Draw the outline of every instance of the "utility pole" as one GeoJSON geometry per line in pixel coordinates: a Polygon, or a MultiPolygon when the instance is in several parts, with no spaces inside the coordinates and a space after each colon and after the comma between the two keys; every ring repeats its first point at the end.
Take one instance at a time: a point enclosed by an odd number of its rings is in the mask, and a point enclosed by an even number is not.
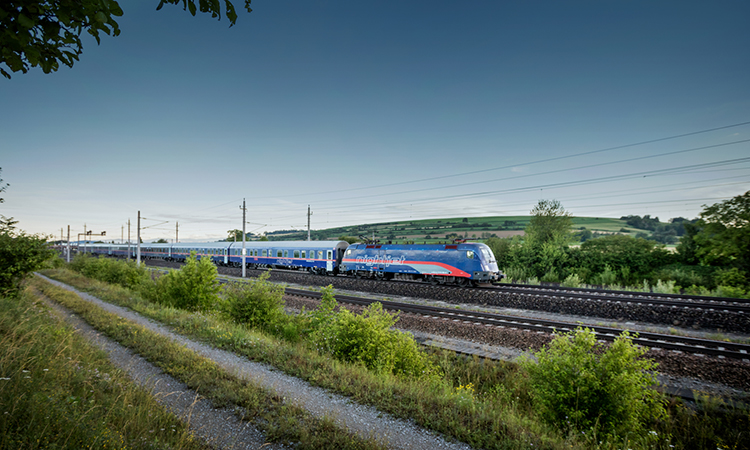
{"type": "Polygon", "coordinates": [[[179,224],[180,223],[176,222],[176,234],[175,243],[177,243],[179,242],[178,238],[179,232],[179,224]]]}
{"type": "Polygon", "coordinates": [[[121,226],[121,244],[125,243],[124,242],[124,226],[121,226]]]}
{"type": "Polygon", "coordinates": [[[310,229],[310,217],[312,214],[311,210],[310,209],[310,205],[308,205],[307,222],[307,241],[309,241],[311,240],[310,229]]]}
{"type": "Polygon", "coordinates": [[[67,228],[67,262],[70,263],[70,225],[68,225],[67,228]]]}
{"type": "Polygon", "coordinates": [[[243,213],[242,224],[242,248],[241,252],[242,268],[242,278],[246,278],[246,217],[246,205],[244,197],[243,200],[243,204],[241,208],[243,213]]]}
{"type": "Polygon", "coordinates": [[[130,219],[128,219],[128,251],[127,258],[128,262],[130,260],[131,250],[130,246],[131,240],[131,228],[130,219]]]}
{"type": "Polygon", "coordinates": [[[140,266],[141,247],[140,244],[141,241],[140,236],[140,229],[141,231],[140,222],[141,217],[140,215],[140,211],[138,211],[137,222],[137,244],[136,242],[137,248],[137,265],[140,266]]]}
{"type": "MultiPolygon", "coordinates": [[[[84,250],[84,254],[86,251],[87,243],[87,239],[86,224],[84,224],[84,244],[83,248],[84,250]]],[[[79,248],[80,246],[80,241],[79,243],[79,248]]]]}

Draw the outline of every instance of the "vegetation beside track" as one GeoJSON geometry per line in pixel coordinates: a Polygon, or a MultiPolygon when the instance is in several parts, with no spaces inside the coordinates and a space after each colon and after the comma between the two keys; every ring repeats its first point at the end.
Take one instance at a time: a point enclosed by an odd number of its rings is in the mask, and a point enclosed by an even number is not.
{"type": "Polygon", "coordinates": [[[73,329],[54,316],[38,297],[33,288],[27,288],[13,298],[0,298],[0,448],[7,449],[57,448],[62,449],[107,448],[114,449],[137,448],[202,449],[208,448],[194,438],[185,424],[157,403],[146,390],[135,385],[125,374],[110,363],[104,353],[90,344],[73,329]]]}
{"type": "Polygon", "coordinates": [[[414,419],[419,424],[447,434],[480,448],[525,448],[532,442],[536,448],[562,448],[572,446],[586,448],[618,448],[625,445],[635,448],[712,448],[720,443],[741,447],[748,445],[748,439],[739,430],[749,424],[747,413],[730,408],[730,413],[706,415],[696,414],[676,401],[668,405],[668,414],[660,419],[653,417],[642,418],[642,432],[620,432],[604,436],[596,426],[579,434],[572,429],[558,424],[547,425],[537,407],[538,396],[533,390],[523,369],[511,363],[498,363],[458,357],[448,352],[436,352],[429,357],[437,369],[432,376],[424,378],[406,377],[367,369],[360,364],[352,365],[329,359],[299,338],[299,329],[291,332],[284,327],[262,326],[267,334],[260,334],[230,320],[220,311],[190,312],[162,306],[142,299],[137,293],[93,282],[66,271],[49,272],[57,279],[76,286],[108,301],[127,306],[171,326],[180,333],[199,338],[259,361],[267,362],[290,374],[349,396],[359,402],[372,404],[397,416],[414,419]]]}
{"type": "Polygon", "coordinates": [[[76,294],[36,278],[31,284],[53,300],[72,310],[93,326],[115,340],[140,354],[168,374],[183,382],[212,401],[216,407],[235,405],[241,408],[243,418],[266,433],[266,439],[272,442],[290,443],[297,448],[314,449],[340,448],[345,449],[377,449],[382,447],[373,440],[363,440],[352,435],[326,419],[317,419],[299,407],[290,404],[275,394],[252,383],[239,379],[208,359],[200,356],[168,338],[106,311],[82,299],[76,294]]]}

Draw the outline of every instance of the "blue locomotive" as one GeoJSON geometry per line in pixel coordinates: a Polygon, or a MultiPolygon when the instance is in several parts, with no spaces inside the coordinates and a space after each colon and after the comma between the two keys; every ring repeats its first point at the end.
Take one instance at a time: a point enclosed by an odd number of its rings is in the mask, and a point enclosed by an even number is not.
{"type": "Polygon", "coordinates": [[[348,247],[342,260],[340,272],[357,277],[392,279],[421,280],[435,284],[451,284],[464,285],[495,282],[502,278],[492,251],[487,245],[478,243],[452,244],[354,244],[348,247]]]}
{"type": "MultiPolygon", "coordinates": [[[[245,264],[252,268],[278,268],[303,270],[322,275],[335,275],[340,273],[360,278],[416,280],[439,284],[473,285],[495,282],[503,277],[498,268],[494,255],[487,245],[479,243],[434,244],[349,244],[344,241],[252,241],[245,243],[245,264]]],[[[165,244],[149,243],[141,244],[141,257],[145,259],[161,259],[171,261],[183,261],[194,251],[199,258],[210,258],[216,265],[242,267],[242,244],[234,242],[165,244]]],[[[79,251],[114,256],[136,258],[136,245],[98,243],[79,247],[79,251]]]]}

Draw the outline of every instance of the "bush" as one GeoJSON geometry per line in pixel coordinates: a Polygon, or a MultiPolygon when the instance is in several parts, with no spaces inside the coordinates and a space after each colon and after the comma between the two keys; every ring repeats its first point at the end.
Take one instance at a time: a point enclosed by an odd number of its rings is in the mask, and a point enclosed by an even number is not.
{"type": "Polygon", "coordinates": [[[743,289],[738,287],[732,286],[718,286],[716,290],[716,296],[722,297],[733,298],[746,298],[747,292],[743,289]]]}
{"type": "Polygon", "coordinates": [[[630,335],[625,331],[607,349],[597,343],[594,331],[579,328],[574,331],[556,336],[550,344],[535,354],[538,364],[528,359],[522,362],[523,367],[528,371],[533,398],[540,410],[541,416],[549,423],[565,431],[577,430],[601,432],[612,435],[628,433],[643,434],[643,423],[648,419],[661,417],[666,413],[657,392],[647,388],[656,383],[655,375],[649,372],[657,366],[653,361],[641,358],[646,350],[633,344],[630,335]]]}
{"type": "Polygon", "coordinates": [[[46,260],[54,256],[54,252],[48,247],[44,237],[35,235],[28,235],[23,232],[18,233],[4,229],[0,234],[0,295],[7,296],[14,296],[18,294],[21,281],[34,271],[40,269],[46,260]]]}
{"type": "Polygon", "coordinates": [[[593,281],[595,285],[596,284],[603,286],[612,286],[616,285],[617,281],[617,276],[616,272],[612,270],[612,268],[608,265],[606,265],[604,271],[594,277],[593,281]]]}
{"type": "Polygon", "coordinates": [[[272,326],[279,323],[284,316],[284,286],[275,284],[268,281],[271,272],[265,272],[258,278],[247,283],[233,283],[227,286],[224,292],[227,311],[234,321],[254,327],[271,330],[272,326]]]}
{"type": "Polygon", "coordinates": [[[390,329],[399,318],[383,310],[379,302],[372,303],[360,315],[356,315],[345,309],[336,310],[337,304],[332,294],[332,286],[323,289],[323,297],[320,307],[310,313],[311,340],[319,351],[330,354],[339,360],[363,364],[367,368],[379,373],[390,373],[407,376],[420,377],[433,374],[434,369],[424,354],[420,352],[416,343],[411,335],[390,329]]]}
{"type": "Polygon", "coordinates": [[[656,284],[652,286],[652,292],[655,293],[671,294],[678,293],[679,290],[675,287],[675,281],[670,280],[668,281],[657,280],[656,284]]]}
{"type": "Polygon", "coordinates": [[[210,309],[219,302],[219,293],[221,289],[217,277],[217,268],[209,258],[197,259],[195,251],[193,251],[183,267],[179,270],[170,270],[169,273],[159,278],[156,283],[155,290],[152,294],[152,298],[164,304],[178,308],[189,310],[200,310],[205,311],[210,309]]]}
{"type": "Polygon", "coordinates": [[[714,276],[714,279],[717,286],[723,286],[741,288],[745,286],[747,278],[745,273],[741,271],[737,268],[731,268],[729,269],[723,269],[716,272],[714,276]]]}
{"type": "Polygon", "coordinates": [[[568,287],[577,288],[581,287],[583,283],[580,277],[576,274],[570,274],[561,284],[561,286],[568,287]]]}
{"type": "Polygon", "coordinates": [[[72,269],[82,274],[87,277],[99,280],[107,283],[116,284],[126,288],[139,288],[145,283],[150,282],[150,276],[148,270],[143,266],[137,266],[135,261],[127,261],[112,259],[105,256],[101,256],[97,258],[84,254],[78,254],[74,258],[70,265],[72,269]]]}

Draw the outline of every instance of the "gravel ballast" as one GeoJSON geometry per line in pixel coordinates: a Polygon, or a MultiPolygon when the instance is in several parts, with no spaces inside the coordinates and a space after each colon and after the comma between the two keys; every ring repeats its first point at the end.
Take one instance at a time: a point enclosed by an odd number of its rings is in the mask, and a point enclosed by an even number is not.
{"type": "MultiPolygon", "coordinates": [[[[103,301],[57,281],[38,275],[44,280],[75,293],[85,300],[95,304],[105,310],[145,327],[154,332],[164,335],[203,356],[212,360],[231,373],[241,378],[275,392],[286,400],[303,408],[315,416],[328,418],[341,427],[363,438],[373,438],[390,448],[399,449],[471,449],[464,443],[450,442],[435,433],[420,427],[411,422],[395,418],[372,407],[354,403],[348,398],[314,386],[301,380],[284,374],[267,365],[253,362],[229,352],[213,348],[171,332],[168,328],[127,309],[103,301]]],[[[163,387],[164,391],[159,391],[154,395],[164,398],[187,399],[195,410],[199,403],[192,404],[198,393],[187,390],[183,393],[181,383],[160,373],[159,369],[147,363],[143,365],[131,362],[136,356],[117,344],[110,341],[107,346],[121,347],[120,351],[110,353],[110,358],[120,367],[124,367],[135,380],[154,380],[151,385],[163,387]]],[[[207,406],[207,412],[217,411],[216,415],[210,414],[199,419],[193,414],[191,423],[209,443],[219,444],[229,439],[221,448],[258,448],[260,440],[246,445],[232,440],[237,431],[227,427],[226,411],[214,410],[207,406]]],[[[92,330],[96,342],[109,341],[92,330]]],[[[248,430],[247,433],[255,433],[259,439],[263,437],[255,430],[248,430]]]]}

